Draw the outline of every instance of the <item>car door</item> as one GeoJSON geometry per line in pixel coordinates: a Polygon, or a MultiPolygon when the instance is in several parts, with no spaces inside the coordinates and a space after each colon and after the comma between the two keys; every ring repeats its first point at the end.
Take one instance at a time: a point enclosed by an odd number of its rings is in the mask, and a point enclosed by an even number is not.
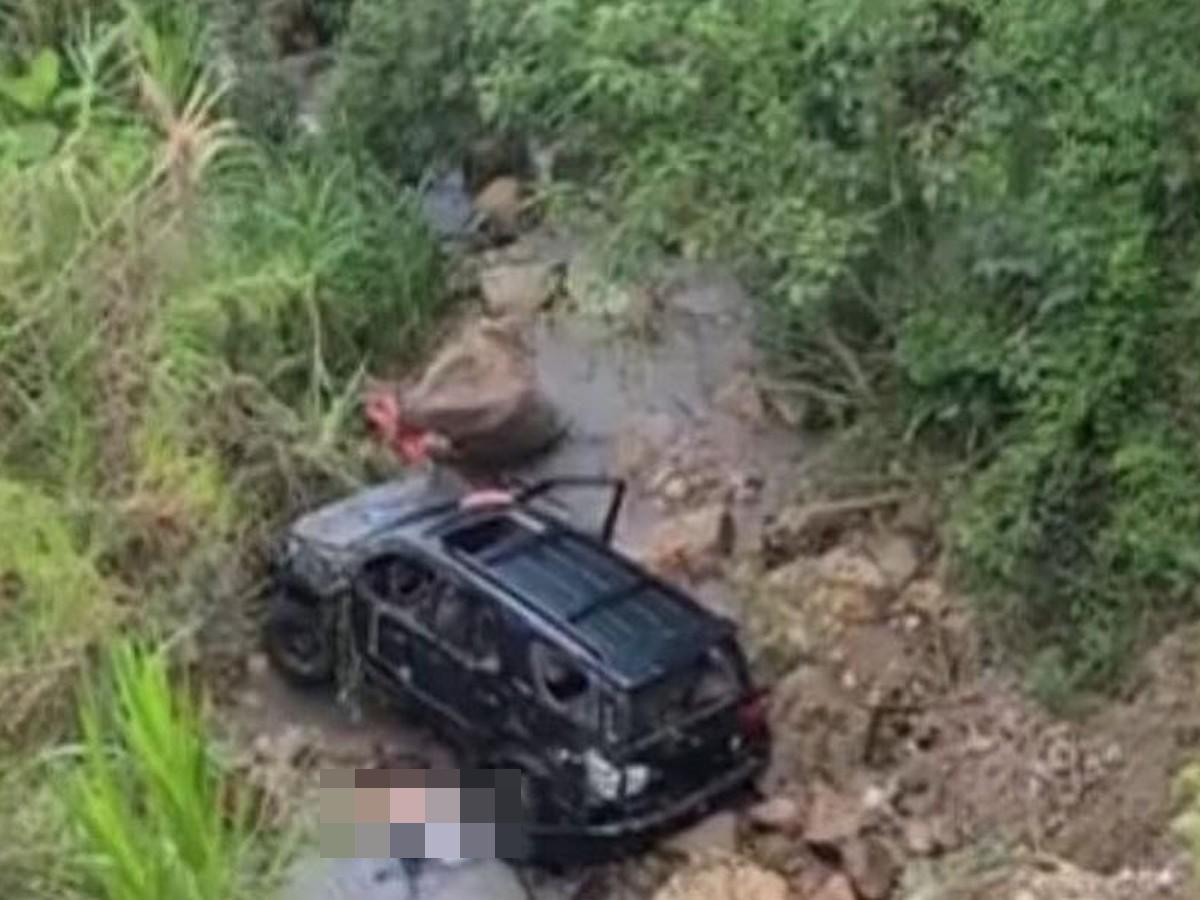
{"type": "Polygon", "coordinates": [[[414,631],[419,628],[419,609],[428,604],[436,578],[431,569],[419,560],[405,553],[390,551],[375,555],[361,567],[353,587],[352,614],[357,641],[364,665],[373,681],[406,693],[417,693],[414,677],[414,631]]]}
{"type": "Polygon", "coordinates": [[[443,577],[439,579],[430,599],[418,612],[422,627],[414,645],[414,683],[422,693],[438,705],[464,729],[485,734],[498,728],[504,711],[501,642],[501,620],[494,602],[485,594],[455,579],[443,577]]]}

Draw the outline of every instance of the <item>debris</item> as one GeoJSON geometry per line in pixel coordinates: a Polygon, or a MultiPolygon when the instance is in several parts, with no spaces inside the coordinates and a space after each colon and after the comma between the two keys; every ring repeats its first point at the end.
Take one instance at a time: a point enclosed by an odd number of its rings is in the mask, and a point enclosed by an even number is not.
{"type": "Polygon", "coordinates": [[[641,560],[651,569],[661,573],[686,575],[696,579],[712,574],[720,559],[732,551],[736,536],[736,528],[732,514],[724,504],[715,504],[664,520],[650,536],[641,560]]]}
{"type": "Polygon", "coordinates": [[[620,477],[629,478],[637,476],[646,476],[649,470],[653,469],[677,436],[678,426],[671,416],[664,413],[656,413],[633,417],[618,429],[614,454],[616,472],[620,477]]]}
{"type": "Polygon", "coordinates": [[[750,425],[760,426],[766,421],[766,407],[754,377],[749,372],[739,372],[714,394],[714,403],[718,408],[750,425]]]}
{"type": "Polygon", "coordinates": [[[559,416],[540,391],[529,351],[513,323],[506,321],[486,321],[473,324],[441,351],[418,384],[404,394],[399,403],[399,414],[405,426],[442,436],[449,442],[451,458],[469,465],[504,465],[522,461],[551,447],[565,432],[559,416]]]}
{"type": "Polygon", "coordinates": [[[781,876],[742,859],[730,859],[700,867],[686,868],[674,875],[654,896],[654,900],[789,900],[788,885],[781,876]]]}
{"type": "Polygon", "coordinates": [[[752,823],[764,829],[788,831],[798,827],[802,822],[802,812],[798,803],[791,796],[776,796],[751,807],[748,811],[747,816],[752,823]]]}
{"type": "Polygon", "coordinates": [[[848,841],[842,848],[843,863],[858,895],[865,900],[883,900],[890,894],[900,868],[893,854],[883,842],[875,838],[861,837],[848,841]]]}
{"type": "Polygon", "coordinates": [[[814,786],[805,837],[811,844],[835,845],[858,834],[863,824],[863,812],[859,799],[838,791],[825,782],[817,782],[814,786]]]}
{"type": "Polygon", "coordinates": [[[737,848],[737,819],[734,813],[726,811],[709,816],[690,828],[671,836],[664,845],[667,849],[692,859],[733,854],[737,848]]]}
{"type": "Polygon", "coordinates": [[[914,820],[906,820],[903,825],[903,834],[905,846],[910,853],[917,856],[928,856],[932,854],[938,849],[933,828],[926,820],[918,819],[914,820]]]}
{"type": "Polygon", "coordinates": [[[905,493],[889,492],[842,500],[799,504],[787,507],[771,517],[765,525],[763,535],[763,551],[768,558],[778,561],[789,560],[800,554],[818,554],[832,544],[857,517],[872,510],[897,504],[907,497],[905,493]]]}
{"type": "Polygon", "coordinates": [[[476,197],[474,203],[476,211],[484,217],[488,226],[499,236],[512,237],[519,233],[521,216],[523,211],[523,200],[520,182],[516,178],[509,176],[502,176],[489,182],[476,197]]]}
{"type": "Polygon", "coordinates": [[[495,316],[530,317],[544,307],[551,299],[556,288],[555,268],[548,263],[533,262],[516,264],[498,264],[480,273],[480,286],[488,312],[495,316]]]}
{"type": "Polygon", "coordinates": [[[825,881],[821,887],[811,896],[810,900],[857,900],[854,890],[846,876],[839,873],[835,873],[825,881]]]}
{"type": "Polygon", "coordinates": [[[907,585],[918,573],[921,562],[920,554],[915,540],[907,535],[891,532],[875,534],[866,549],[893,589],[900,589],[907,585]]]}

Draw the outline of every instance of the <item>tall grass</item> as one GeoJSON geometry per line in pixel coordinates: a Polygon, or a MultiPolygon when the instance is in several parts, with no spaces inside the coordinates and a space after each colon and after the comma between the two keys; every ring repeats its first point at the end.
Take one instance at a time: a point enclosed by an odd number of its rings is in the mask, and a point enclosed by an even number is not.
{"type": "Polygon", "coordinates": [[[21,38],[0,50],[0,77],[17,78],[19,103],[0,90],[0,710],[0,769],[32,766],[28,784],[0,775],[0,895],[5,897],[224,898],[243,896],[261,837],[222,805],[227,785],[211,763],[204,725],[186,693],[173,695],[161,654],[127,648],[114,652],[107,681],[89,686],[80,722],[84,762],[71,778],[70,802],[43,802],[55,773],[35,763],[54,742],[71,737],[75,690],[95,653],[131,631],[159,635],[218,621],[242,632],[258,539],[293,507],[365,475],[355,422],[359,385],[366,370],[405,363],[430,329],[441,303],[437,246],[419,222],[411,198],[358,166],[304,149],[256,146],[227,113],[227,86],[209,63],[215,57],[199,4],[154,0],[1,2],[6,33],[21,38]],[[3,865],[25,855],[39,864],[3,865]]]}
{"type": "Polygon", "coordinates": [[[106,682],[88,687],[81,709],[82,759],[68,786],[68,800],[77,817],[83,855],[82,883],[87,893],[99,900],[222,900],[256,896],[246,863],[253,849],[253,832],[245,804],[229,801],[235,794],[214,760],[201,716],[187,691],[172,686],[164,654],[123,643],[110,652],[106,682]]]}

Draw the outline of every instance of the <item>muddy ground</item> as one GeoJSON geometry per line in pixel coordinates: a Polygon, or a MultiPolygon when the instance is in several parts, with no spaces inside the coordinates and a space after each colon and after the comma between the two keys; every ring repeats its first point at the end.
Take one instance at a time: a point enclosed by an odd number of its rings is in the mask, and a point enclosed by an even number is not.
{"type": "MultiPolygon", "coordinates": [[[[765,391],[753,340],[752,304],[727,275],[683,268],[655,284],[624,288],[604,281],[576,243],[538,232],[503,250],[470,257],[466,280],[483,273],[491,310],[522,313],[544,387],[573,423],[569,439],[558,451],[521,474],[616,472],[630,480],[633,492],[617,540],[630,552],[741,621],[757,665],[774,680],[772,719],[778,745],[759,806],[719,815],[639,861],[560,877],[530,873],[488,894],[555,898],[726,897],[841,900],[1092,897],[1191,897],[1184,860],[1170,831],[1172,782],[1180,766],[1200,752],[1200,688],[1196,681],[1200,631],[1180,630],[1147,656],[1125,694],[1078,721],[1056,720],[1023,694],[1011,672],[994,659],[965,599],[951,586],[936,537],[936,510],[895,484],[833,498],[821,477],[828,446],[799,436],[788,409],[765,391]],[[1011,869],[990,881],[962,861],[990,855],[1011,869]]],[[[330,694],[301,695],[283,686],[250,647],[225,718],[247,770],[281,798],[281,816],[315,816],[311,790],[322,767],[431,765],[447,761],[445,751],[418,721],[368,706],[357,719],[330,694]]],[[[361,873],[346,877],[344,896],[403,897],[399,880],[371,881],[371,894],[348,887],[361,873]]],[[[295,897],[339,897],[309,873],[295,897]]],[[[436,896],[483,896],[464,882],[460,891],[436,896]]]]}

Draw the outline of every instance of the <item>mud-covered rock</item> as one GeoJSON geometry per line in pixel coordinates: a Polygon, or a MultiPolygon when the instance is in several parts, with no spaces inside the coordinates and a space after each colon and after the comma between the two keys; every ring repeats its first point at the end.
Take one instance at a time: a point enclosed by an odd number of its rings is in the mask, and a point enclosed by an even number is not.
{"type": "Polygon", "coordinates": [[[899,871],[899,865],[895,855],[883,841],[870,837],[857,837],[846,842],[841,849],[843,865],[859,896],[865,900],[883,900],[890,895],[899,871]]]}
{"type": "Polygon", "coordinates": [[[735,417],[752,426],[761,426],[766,421],[767,409],[757,383],[751,373],[742,371],[736,374],[716,391],[713,399],[716,407],[727,414],[735,417]]]}
{"type": "Polygon", "coordinates": [[[840,873],[835,873],[811,894],[809,900],[857,900],[854,889],[846,876],[840,873]]]}
{"type": "Polygon", "coordinates": [[[917,574],[921,565],[921,550],[916,539],[904,533],[886,531],[873,534],[867,545],[867,553],[885,577],[889,586],[899,589],[907,585],[917,574]]]}
{"type": "Polygon", "coordinates": [[[726,505],[718,503],[666,519],[652,533],[638,555],[649,568],[664,575],[683,576],[698,579],[714,574],[723,558],[729,555],[735,545],[736,527],[733,515],[726,505]]]}
{"type": "Polygon", "coordinates": [[[499,263],[480,272],[480,287],[488,313],[497,316],[511,316],[526,318],[535,314],[549,303],[557,287],[557,272],[553,265],[541,262],[522,263],[499,263]]]}
{"type": "Polygon", "coordinates": [[[483,218],[488,228],[498,235],[512,237],[519,232],[523,206],[522,188],[519,180],[510,176],[502,176],[491,181],[479,192],[474,201],[475,209],[483,218]]]}
{"type": "Polygon", "coordinates": [[[763,780],[764,789],[773,792],[784,789],[803,773],[822,773],[841,782],[848,782],[852,773],[860,767],[866,751],[871,725],[871,714],[839,685],[831,673],[822,668],[804,665],[799,667],[780,681],[772,691],[771,714],[775,737],[771,763],[763,780]]]}
{"type": "Polygon", "coordinates": [[[747,817],[752,824],[763,829],[790,832],[801,826],[803,822],[803,811],[800,805],[793,797],[786,795],[777,795],[753,806],[747,812],[747,817]]]}
{"type": "Polygon", "coordinates": [[[1045,855],[1026,853],[989,860],[977,851],[966,852],[931,865],[910,867],[899,894],[900,900],[1135,900],[1151,900],[1157,893],[1153,886],[1144,883],[1126,884],[1118,877],[1106,877],[1083,870],[1063,860],[1045,855]],[[1129,888],[1141,893],[1130,893],[1129,888]]]}
{"type": "Polygon", "coordinates": [[[737,837],[738,827],[737,818],[733,812],[725,811],[707,817],[691,827],[671,836],[664,844],[665,849],[693,859],[734,854],[737,848],[737,837]]]}
{"type": "Polygon", "coordinates": [[[860,797],[836,789],[824,782],[817,782],[812,789],[812,796],[804,836],[812,844],[833,846],[857,836],[864,823],[864,812],[860,797]]]}
{"type": "Polygon", "coordinates": [[[789,900],[789,887],[780,875],[762,868],[746,860],[735,858],[684,869],[674,875],[654,896],[654,900],[789,900]]]}

